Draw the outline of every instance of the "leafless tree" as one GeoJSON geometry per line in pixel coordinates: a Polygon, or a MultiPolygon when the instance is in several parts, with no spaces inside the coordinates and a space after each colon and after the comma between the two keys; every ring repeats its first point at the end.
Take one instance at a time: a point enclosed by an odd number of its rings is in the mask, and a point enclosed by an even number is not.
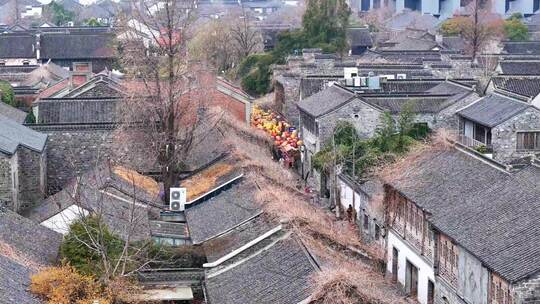
{"type": "Polygon", "coordinates": [[[480,0],[473,0],[467,7],[467,18],[462,18],[461,27],[461,33],[466,45],[466,49],[472,58],[472,62],[475,63],[477,57],[491,41],[499,37],[501,33],[501,25],[500,18],[496,18],[489,13],[489,9],[490,3],[480,0]]]}
{"type": "Polygon", "coordinates": [[[114,171],[122,167],[107,167],[102,165],[92,171],[78,177],[62,191],[49,198],[50,202],[57,205],[62,212],[58,213],[54,218],[47,221],[47,226],[57,231],[65,233],[70,232],[65,238],[65,242],[70,242],[77,247],[83,248],[97,258],[95,266],[101,275],[100,280],[106,283],[113,279],[133,274],[150,264],[159,262],[151,256],[152,241],[149,237],[149,223],[152,213],[159,213],[159,205],[148,199],[151,195],[140,188],[140,175],[133,171],[122,169],[122,175],[114,178],[123,180],[113,187],[110,181],[114,171]],[[68,230],[76,221],[80,230],[76,231],[68,230]]]}
{"type": "Polygon", "coordinates": [[[139,146],[137,153],[142,153],[141,148],[150,157],[157,155],[157,163],[164,186],[165,193],[179,181],[178,174],[193,146],[203,140],[210,121],[208,115],[212,115],[207,109],[211,100],[212,84],[207,70],[204,65],[189,60],[187,44],[193,32],[191,26],[194,19],[195,2],[187,0],[167,0],[154,2],[144,1],[134,3],[131,17],[144,27],[150,38],[150,48],[143,47],[136,38],[123,43],[120,59],[127,73],[125,83],[128,92],[128,96],[120,110],[122,121],[118,137],[129,146],[139,146]]]}
{"type": "Polygon", "coordinates": [[[238,12],[216,20],[212,20],[200,26],[195,33],[189,44],[189,54],[190,58],[204,61],[208,63],[219,71],[227,71],[237,66],[246,56],[263,51],[263,39],[260,31],[254,25],[250,18],[250,14],[243,9],[238,12]]]}
{"type": "Polygon", "coordinates": [[[244,6],[241,2],[241,8],[240,15],[232,22],[231,29],[231,36],[235,42],[236,51],[240,58],[243,58],[257,51],[261,51],[262,39],[261,33],[253,27],[253,25],[250,19],[250,15],[248,11],[247,12],[244,6]]]}

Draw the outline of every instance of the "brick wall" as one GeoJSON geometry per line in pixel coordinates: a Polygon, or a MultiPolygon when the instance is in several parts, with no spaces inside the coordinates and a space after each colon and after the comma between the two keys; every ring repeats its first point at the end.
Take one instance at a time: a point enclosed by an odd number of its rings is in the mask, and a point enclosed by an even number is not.
{"type": "Polygon", "coordinates": [[[241,101],[220,91],[216,89],[213,95],[213,101],[214,105],[216,105],[229,112],[235,117],[242,121],[248,122],[249,120],[248,113],[249,109],[249,105],[247,105],[241,101]]]}
{"type": "Polygon", "coordinates": [[[444,235],[440,234],[438,244],[438,255],[439,259],[438,263],[439,275],[447,281],[453,288],[458,289],[458,274],[459,252],[457,245],[452,242],[452,240],[444,235]]]}
{"type": "MultiPolygon", "coordinates": [[[[514,303],[514,301],[510,286],[507,281],[498,275],[493,272],[491,276],[491,281],[489,297],[489,302],[487,303],[494,304],[509,304],[514,303]]],[[[539,300],[535,298],[536,302],[529,302],[532,303],[538,303],[537,300],[539,300]]],[[[526,284],[523,285],[526,286],[526,284]]]]}

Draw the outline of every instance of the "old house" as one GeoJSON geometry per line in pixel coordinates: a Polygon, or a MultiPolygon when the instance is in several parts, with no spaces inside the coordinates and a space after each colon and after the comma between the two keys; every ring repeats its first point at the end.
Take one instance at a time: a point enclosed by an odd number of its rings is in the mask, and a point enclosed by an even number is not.
{"type": "Polygon", "coordinates": [[[36,65],[38,62],[35,52],[35,37],[28,33],[22,33],[16,32],[14,33],[10,33],[0,34],[0,66],[25,66],[36,65]]]}
{"type": "Polygon", "coordinates": [[[34,102],[33,109],[37,124],[32,124],[32,128],[49,135],[48,157],[48,192],[56,192],[72,178],[98,166],[97,159],[106,158],[112,155],[112,137],[117,119],[116,107],[123,97],[123,90],[121,86],[111,75],[104,73],[91,76],[89,63],[75,64],[75,70],[69,78],[57,83],[43,91],[47,97],[43,97],[34,102]]]}
{"type": "Polygon", "coordinates": [[[473,151],[458,145],[454,148],[430,151],[409,164],[407,176],[397,177],[385,186],[385,202],[389,206],[388,255],[387,270],[393,280],[399,282],[408,293],[416,297],[420,303],[529,303],[538,297],[538,277],[540,265],[537,261],[539,236],[536,230],[535,223],[539,193],[537,187],[531,186],[537,183],[540,175],[540,168],[533,164],[519,171],[508,171],[505,166],[482,157],[473,151]]]}
{"type": "Polygon", "coordinates": [[[106,68],[111,69],[114,57],[113,34],[111,28],[105,27],[41,27],[39,28],[32,28],[27,30],[0,34],[0,65],[20,66],[21,65],[34,65],[44,63],[51,61],[58,65],[68,69],[72,68],[74,63],[81,62],[92,62],[93,72],[98,73],[106,68]]]}
{"type": "Polygon", "coordinates": [[[0,278],[0,291],[1,297],[0,302],[5,303],[13,303],[36,304],[41,303],[41,300],[37,298],[29,292],[30,276],[38,272],[41,267],[48,266],[56,262],[62,237],[61,235],[47,228],[40,226],[8,209],[0,205],[0,278]]]}
{"type": "MultiPolygon", "coordinates": [[[[305,149],[303,159],[302,175],[305,179],[308,175],[320,180],[319,173],[313,169],[312,158],[330,140],[335,128],[340,121],[350,122],[356,129],[358,135],[362,138],[372,138],[381,123],[381,115],[388,112],[397,119],[401,110],[408,106],[415,115],[415,123],[422,124],[431,129],[444,128],[458,130],[458,118],[455,114],[461,108],[473,102],[478,98],[471,88],[458,82],[446,81],[435,86],[424,92],[414,93],[370,93],[367,87],[364,92],[361,88],[347,87],[339,84],[335,84],[299,102],[298,107],[300,113],[299,128],[304,144],[305,149]]],[[[324,193],[325,181],[321,180],[321,192],[324,193]]]]}
{"type": "Polygon", "coordinates": [[[47,135],[35,131],[5,116],[0,115],[0,122],[2,127],[0,128],[1,148],[1,182],[0,199],[12,210],[16,212],[20,212],[32,206],[43,198],[46,192],[47,176],[47,153],[46,149],[47,141],[47,135]]]}
{"type": "MultiPolygon", "coordinates": [[[[307,96],[302,94],[301,83],[304,78],[336,79],[343,79],[352,73],[358,76],[379,76],[386,79],[422,79],[433,78],[433,72],[425,68],[422,62],[409,61],[401,54],[392,54],[393,58],[380,60],[369,57],[374,56],[378,58],[382,56],[370,50],[366,51],[360,56],[349,56],[341,59],[332,54],[322,54],[321,49],[304,49],[301,56],[297,55],[288,57],[286,65],[276,66],[273,71],[274,75],[274,105],[277,111],[281,112],[292,124],[297,125],[299,114],[296,104],[307,96]]],[[[417,54],[411,54],[414,60],[421,57],[417,54]]]]}
{"type": "Polygon", "coordinates": [[[467,146],[480,150],[484,153],[492,154],[493,159],[503,162],[510,162],[520,158],[538,153],[540,146],[540,138],[538,130],[540,126],[540,109],[526,101],[511,97],[495,92],[480,99],[457,112],[460,119],[460,141],[467,146]]]}

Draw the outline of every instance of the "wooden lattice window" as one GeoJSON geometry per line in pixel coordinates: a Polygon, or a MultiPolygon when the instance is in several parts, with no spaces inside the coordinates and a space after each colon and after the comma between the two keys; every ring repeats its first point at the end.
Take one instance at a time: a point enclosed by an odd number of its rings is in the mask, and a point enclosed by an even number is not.
{"type": "Polygon", "coordinates": [[[536,132],[518,132],[517,135],[517,150],[519,151],[536,150],[540,150],[540,131],[536,132]]]}

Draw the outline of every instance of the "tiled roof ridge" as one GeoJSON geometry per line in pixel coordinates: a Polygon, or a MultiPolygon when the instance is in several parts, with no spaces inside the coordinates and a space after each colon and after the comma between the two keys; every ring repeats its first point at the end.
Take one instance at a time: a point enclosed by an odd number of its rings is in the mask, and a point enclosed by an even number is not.
{"type": "MultiPolygon", "coordinates": [[[[204,264],[203,267],[215,267],[238,255],[252,247],[256,246],[263,241],[268,238],[282,230],[283,228],[281,224],[262,234],[253,240],[225,255],[213,262],[204,264]]],[[[247,223],[253,219],[253,218],[247,221],[240,224],[227,231],[220,235],[224,235],[229,233],[236,228],[241,226],[247,223]]],[[[254,218],[262,215],[262,211],[261,213],[255,216],[254,218]]]]}
{"type": "Polygon", "coordinates": [[[210,278],[217,276],[242,264],[248,261],[253,258],[254,258],[263,253],[274,246],[279,242],[288,238],[292,236],[292,231],[289,231],[285,233],[285,234],[274,240],[271,243],[257,251],[245,258],[235,262],[231,264],[208,275],[207,277],[210,278]]]}

